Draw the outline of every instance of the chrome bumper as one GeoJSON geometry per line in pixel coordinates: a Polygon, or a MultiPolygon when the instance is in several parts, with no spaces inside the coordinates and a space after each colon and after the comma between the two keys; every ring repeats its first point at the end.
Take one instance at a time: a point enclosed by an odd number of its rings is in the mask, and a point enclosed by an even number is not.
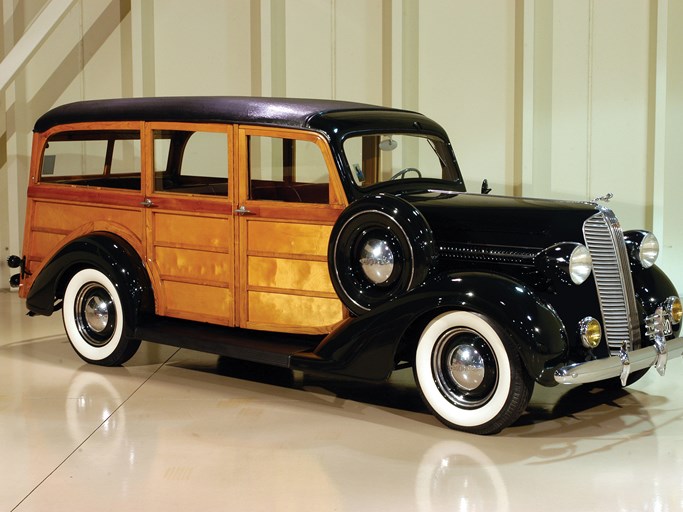
{"type": "Polygon", "coordinates": [[[665,342],[654,343],[655,345],[628,352],[623,347],[619,356],[614,356],[582,363],[578,363],[559,368],[554,375],[555,381],[561,384],[581,384],[599,381],[619,376],[624,386],[630,372],[655,366],[662,376],[665,370],[667,359],[683,355],[683,338],[678,337],[665,342]]]}

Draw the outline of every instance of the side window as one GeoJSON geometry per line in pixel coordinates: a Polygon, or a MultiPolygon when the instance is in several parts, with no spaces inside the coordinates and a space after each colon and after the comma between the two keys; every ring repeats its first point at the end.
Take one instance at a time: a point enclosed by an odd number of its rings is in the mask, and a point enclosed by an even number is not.
{"type": "Polygon", "coordinates": [[[249,193],[250,199],[323,204],[329,203],[329,174],[324,158],[318,146],[314,143],[309,141],[259,136],[249,136],[249,176],[250,180],[249,193]]]}
{"type": "Polygon", "coordinates": [[[141,190],[140,171],[140,132],[132,130],[94,130],[92,131],[74,131],[57,133],[49,138],[45,147],[41,169],[41,181],[44,182],[134,190],[141,190]]]}
{"type": "Polygon", "coordinates": [[[185,131],[181,130],[154,130],[154,155],[155,191],[162,192],[226,196],[228,192],[229,160],[228,155],[228,138],[226,132],[185,131]]]}

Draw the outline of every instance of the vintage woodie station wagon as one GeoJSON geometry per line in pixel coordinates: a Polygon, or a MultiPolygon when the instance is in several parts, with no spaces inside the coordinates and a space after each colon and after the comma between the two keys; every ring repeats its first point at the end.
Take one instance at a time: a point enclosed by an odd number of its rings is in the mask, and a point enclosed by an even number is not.
{"type": "Polygon", "coordinates": [[[23,255],[8,259],[20,271],[13,279],[31,314],[48,315],[61,309],[68,338],[81,359],[98,365],[125,364],[144,340],[216,353],[224,356],[311,372],[324,372],[357,379],[383,380],[398,368],[413,367],[417,386],[429,409],[449,427],[476,433],[495,433],[515,422],[528,404],[534,384],[585,383],[627,386],[654,365],[663,375],[667,358],[683,354],[681,301],[672,283],[655,264],[659,246],[651,232],[622,230],[614,213],[601,202],[569,202],[507,197],[467,192],[450,141],[441,126],[419,113],[341,101],[219,97],[188,97],[87,101],[60,106],[46,113],[35,123],[23,255]]]}

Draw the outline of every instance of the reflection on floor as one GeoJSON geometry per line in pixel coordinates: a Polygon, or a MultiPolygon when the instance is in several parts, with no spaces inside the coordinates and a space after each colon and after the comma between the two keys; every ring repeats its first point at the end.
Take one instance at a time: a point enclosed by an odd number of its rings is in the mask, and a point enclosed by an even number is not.
{"type": "Polygon", "coordinates": [[[447,430],[428,413],[415,388],[410,370],[398,371],[387,384],[366,385],[237,362],[201,353],[148,344],[123,368],[104,368],[86,365],[71,351],[59,317],[28,319],[16,294],[0,291],[0,444],[3,454],[0,464],[0,510],[36,511],[97,510],[375,511],[380,510],[404,511],[629,510],[681,510],[683,506],[683,363],[679,360],[670,361],[665,379],[652,372],[628,390],[607,391],[568,387],[536,390],[527,414],[498,436],[480,437],[447,430]]]}

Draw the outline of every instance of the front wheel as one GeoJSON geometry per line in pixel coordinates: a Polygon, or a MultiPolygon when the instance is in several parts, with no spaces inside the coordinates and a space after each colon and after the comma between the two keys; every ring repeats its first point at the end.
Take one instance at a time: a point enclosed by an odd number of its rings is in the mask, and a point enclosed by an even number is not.
{"type": "Polygon", "coordinates": [[[516,421],[527,407],[533,388],[533,381],[525,370],[518,355],[511,343],[492,322],[482,315],[463,311],[443,313],[431,321],[422,333],[417,347],[414,366],[415,380],[425,402],[439,420],[451,428],[479,434],[494,434],[516,421]]]}
{"type": "Polygon", "coordinates": [[[129,338],[124,335],[125,316],[120,295],[113,282],[99,270],[88,268],[76,273],[69,281],[64,294],[62,312],[66,333],[72,346],[80,357],[89,363],[107,366],[118,366],[129,360],[136,353],[141,341],[129,338]]]}

